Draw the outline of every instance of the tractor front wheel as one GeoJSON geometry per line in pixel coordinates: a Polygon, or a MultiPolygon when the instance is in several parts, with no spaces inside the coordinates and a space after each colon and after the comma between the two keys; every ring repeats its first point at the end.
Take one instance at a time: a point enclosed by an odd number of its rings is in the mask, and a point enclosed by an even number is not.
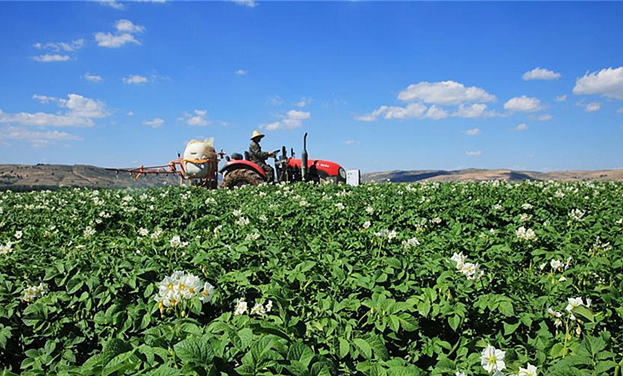
{"type": "Polygon", "coordinates": [[[257,173],[251,170],[245,169],[238,169],[227,173],[224,177],[221,186],[224,188],[231,188],[243,186],[247,185],[256,186],[264,181],[263,180],[262,177],[257,173]]]}

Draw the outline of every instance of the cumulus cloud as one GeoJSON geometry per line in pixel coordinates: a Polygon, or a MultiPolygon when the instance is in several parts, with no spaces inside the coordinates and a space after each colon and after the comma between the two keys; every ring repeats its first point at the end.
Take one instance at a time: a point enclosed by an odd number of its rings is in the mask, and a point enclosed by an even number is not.
{"type": "Polygon", "coordinates": [[[480,129],[478,128],[472,128],[474,129],[469,129],[464,132],[466,135],[471,136],[475,136],[480,134],[480,129]]]}
{"type": "Polygon", "coordinates": [[[143,76],[137,75],[130,75],[128,76],[123,78],[122,81],[126,84],[135,84],[133,85],[140,84],[144,84],[150,81],[149,80],[149,79],[143,76]]]}
{"type": "Polygon", "coordinates": [[[344,139],[344,144],[349,145],[357,144],[359,142],[356,140],[350,139],[346,139],[345,141],[344,139]]]}
{"type": "Polygon", "coordinates": [[[257,4],[255,0],[229,0],[236,4],[244,6],[253,8],[253,7],[257,6],[257,4]]]}
{"type": "Polygon", "coordinates": [[[376,121],[380,118],[388,120],[396,119],[400,120],[409,119],[428,119],[437,120],[450,117],[469,118],[484,118],[498,116],[500,115],[492,111],[488,111],[486,104],[479,103],[469,104],[462,104],[457,107],[455,111],[448,111],[441,106],[433,105],[429,107],[416,101],[405,106],[392,106],[382,105],[371,113],[354,117],[356,120],[368,122],[376,121]]]}
{"type": "Polygon", "coordinates": [[[94,119],[107,117],[109,113],[104,103],[98,100],[87,98],[78,94],[70,94],[65,98],[59,98],[42,95],[34,95],[33,98],[38,100],[42,103],[54,103],[63,111],[58,113],[50,113],[42,112],[30,113],[26,112],[14,113],[5,113],[0,109],[0,123],[14,124],[33,126],[81,127],[90,127],[94,125],[94,119]]]}
{"type": "Polygon", "coordinates": [[[515,112],[533,112],[537,111],[541,109],[541,104],[539,99],[534,97],[528,97],[522,94],[522,96],[509,99],[504,105],[504,109],[515,112]]]}
{"type": "Polygon", "coordinates": [[[558,102],[563,102],[567,100],[567,96],[568,95],[565,94],[555,97],[555,101],[558,102]]]}
{"type": "Polygon", "coordinates": [[[588,112],[595,112],[601,109],[601,103],[597,102],[590,102],[592,103],[588,103],[585,107],[585,111],[588,112]]]}
{"type": "Polygon", "coordinates": [[[143,121],[143,124],[149,126],[153,128],[157,128],[163,125],[164,124],[164,120],[160,118],[153,118],[155,119],[143,121]]]}
{"type": "Polygon", "coordinates": [[[519,124],[515,127],[516,132],[517,131],[522,131],[527,130],[528,127],[527,126],[525,123],[521,123],[519,124]]]}
{"type": "Polygon", "coordinates": [[[33,56],[32,59],[38,62],[57,62],[68,61],[71,57],[67,55],[55,54],[41,54],[43,55],[33,56]]]}
{"type": "Polygon", "coordinates": [[[398,99],[405,102],[419,101],[426,103],[446,105],[456,105],[462,103],[487,102],[495,101],[496,97],[486,92],[484,89],[473,86],[467,87],[460,83],[453,81],[429,82],[425,81],[410,85],[399,93],[398,99]]]}
{"type": "Polygon", "coordinates": [[[98,75],[87,73],[85,73],[83,77],[85,79],[88,81],[93,82],[100,82],[102,81],[102,77],[98,75]]]}
{"type": "Polygon", "coordinates": [[[113,48],[117,48],[129,43],[141,44],[139,40],[137,40],[133,34],[141,33],[146,29],[142,26],[133,24],[130,20],[123,19],[116,21],[115,25],[116,33],[106,32],[99,32],[95,33],[94,37],[99,47],[113,48]]]}
{"type": "Polygon", "coordinates": [[[577,95],[600,95],[607,98],[618,99],[623,99],[623,66],[616,68],[607,68],[603,69],[598,72],[588,73],[582,77],[577,79],[572,92],[577,95]]]}
{"type": "Polygon", "coordinates": [[[478,157],[482,155],[482,152],[480,151],[466,151],[465,154],[466,156],[471,157],[478,157]]]}
{"type": "Polygon", "coordinates": [[[191,113],[185,113],[180,120],[184,121],[187,125],[194,126],[207,126],[212,123],[207,118],[207,110],[200,110],[196,109],[191,113]]]}
{"type": "Polygon", "coordinates": [[[125,8],[124,4],[121,3],[115,0],[100,0],[98,1],[100,5],[107,6],[111,8],[119,10],[123,10],[125,8]]]}
{"type": "Polygon", "coordinates": [[[146,29],[142,26],[133,24],[132,22],[126,19],[120,19],[122,20],[118,20],[115,24],[115,28],[116,28],[118,32],[125,33],[140,33],[144,31],[146,29]]]}
{"type": "Polygon", "coordinates": [[[33,131],[28,129],[10,126],[0,129],[0,140],[16,140],[25,141],[36,147],[43,147],[51,142],[60,141],[78,141],[83,139],[81,137],[64,132],[54,130],[52,131],[33,131]]]}
{"type": "Polygon", "coordinates": [[[45,42],[47,43],[38,42],[33,45],[34,48],[41,50],[47,50],[55,52],[72,52],[83,47],[85,44],[85,40],[81,38],[79,39],[73,40],[69,42],[45,42]]]}
{"type": "Polygon", "coordinates": [[[270,131],[281,129],[293,129],[297,128],[301,126],[304,120],[309,119],[311,115],[310,112],[306,112],[297,110],[291,110],[280,116],[280,120],[269,124],[264,127],[270,131]]]}
{"type": "Polygon", "coordinates": [[[300,108],[306,107],[308,105],[312,102],[312,98],[302,97],[300,100],[295,103],[295,107],[296,106],[300,108]]]}
{"type": "Polygon", "coordinates": [[[132,35],[128,33],[118,34],[113,34],[109,32],[105,33],[103,32],[99,32],[95,34],[95,39],[100,47],[113,48],[117,48],[122,46],[128,43],[140,44],[140,42],[132,35]]]}
{"type": "Polygon", "coordinates": [[[537,67],[523,74],[522,78],[527,81],[528,80],[554,80],[560,78],[562,74],[543,68],[537,67]]]}
{"type": "Polygon", "coordinates": [[[248,72],[247,71],[242,69],[238,69],[235,73],[235,74],[240,75],[246,75],[248,72]]]}

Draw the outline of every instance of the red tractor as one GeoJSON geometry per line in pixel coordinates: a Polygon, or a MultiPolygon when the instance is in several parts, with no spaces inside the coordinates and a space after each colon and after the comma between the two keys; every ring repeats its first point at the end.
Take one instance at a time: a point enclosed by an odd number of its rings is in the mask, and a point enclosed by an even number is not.
{"type": "MultiPolygon", "coordinates": [[[[152,175],[174,174],[180,176],[180,186],[186,182],[190,185],[201,186],[212,189],[217,188],[219,172],[223,174],[222,188],[231,188],[246,185],[257,185],[268,180],[265,172],[261,167],[245,158],[240,153],[234,153],[228,156],[223,152],[216,153],[212,144],[212,140],[190,141],[187,146],[183,157],[178,154],[178,158],[166,165],[126,169],[112,168],[106,170],[130,173],[137,181],[141,176],[152,175]],[[224,157],[227,161],[226,165],[218,171],[218,164],[224,157]]],[[[276,174],[276,182],[314,181],[312,182],[329,181],[337,183],[346,181],[346,172],[338,163],[322,160],[309,160],[306,148],[307,132],[303,139],[303,150],[301,158],[295,158],[293,149],[287,158],[285,145],[281,150],[274,150],[276,174]],[[282,154],[277,157],[278,151],[282,154]]]]}
{"type": "MultiPolygon", "coordinates": [[[[307,133],[305,133],[303,139],[303,150],[300,158],[294,158],[294,152],[292,148],[288,158],[285,146],[273,152],[275,163],[275,173],[276,183],[281,182],[311,181],[315,182],[328,181],[338,183],[346,181],[346,175],[345,171],[339,164],[329,161],[308,159],[306,144],[307,133]]],[[[257,185],[263,182],[267,182],[267,176],[264,170],[254,162],[248,160],[248,152],[245,152],[245,159],[240,153],[233,153],[230,157],[226,157],[227,163],[220,171],[224,176],[221,186],[225,188],[232,188],[237,186],[250,185],[257,185]]]]}

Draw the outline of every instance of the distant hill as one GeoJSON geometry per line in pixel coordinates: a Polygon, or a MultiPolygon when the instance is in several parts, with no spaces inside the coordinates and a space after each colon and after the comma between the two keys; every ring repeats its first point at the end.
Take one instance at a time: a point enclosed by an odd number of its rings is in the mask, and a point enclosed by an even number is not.
{"type": "Polygon", "coordinates": [[[147,187],[179,184],[179,177],[172,175],[157,175],[143,176],[137,181],[128,173],[118,173],[94,166],[82,165],[64,165],[39,164],[35,165],[0,165],[0,189],[10,189],[16,191],[39,189],[55,189],[63,187],[115,188],[136,187],[147,187]]]}
{"type": "MultiPolygon", "coordinates": [[[[179,184],[179,177],[174,175],[155,175],[143,176],[137,181],[128,173],[117,173],[98,167],[86,165],[58,165],[48,164],[26,165],[14,165],[0,165],[0,190],[10,189],[16,191],[51,189],[57,189],[63,187],[114,188],[139,187],[148,187],[179,184]]],[[[489,170],[483,169],[466,169],[452,171],[436,170],[388,171],[363,174],[362,178],[363,182],[409,182],[432,181],[444,182],[457,181],[482,181],[493,180],[516,181],[528,180],[587,181],[623,181],[623,169],[609,170],[544,172],[524,171],[517,171],[502,169],[489,170]]]]}
{"type": "Polygon", "coordinates": [[[574,170],[550,172],[518,171],[503,169],[464,169],[451,171],[439,170],[418,170],[402,171],[398,170],[363,174],[362,179],[365,182],[407,182],[430,181],[444,182],[461,181],[481,181],[496,180],[511,181],[534,180],[546,181],[550,180],[561,181],[623,181],[623,169],[605,170],[574,170]]]}

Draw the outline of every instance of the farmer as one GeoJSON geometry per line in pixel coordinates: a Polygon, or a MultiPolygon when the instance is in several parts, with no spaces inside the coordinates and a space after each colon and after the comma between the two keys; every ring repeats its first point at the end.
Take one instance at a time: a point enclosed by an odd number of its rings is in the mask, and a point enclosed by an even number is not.
{"type": "Polygon", "coordinates": [[[267,177],[267,181],[273,183],[274,173],[273,168],[266,163],[266,159],[275,155],[273,152],[262,152],[260,144],[260,140],[265,136],[255,129],[252,134],[249,149],[249,160],[255,163],[262,168],[265,172],[267,177]]]}

